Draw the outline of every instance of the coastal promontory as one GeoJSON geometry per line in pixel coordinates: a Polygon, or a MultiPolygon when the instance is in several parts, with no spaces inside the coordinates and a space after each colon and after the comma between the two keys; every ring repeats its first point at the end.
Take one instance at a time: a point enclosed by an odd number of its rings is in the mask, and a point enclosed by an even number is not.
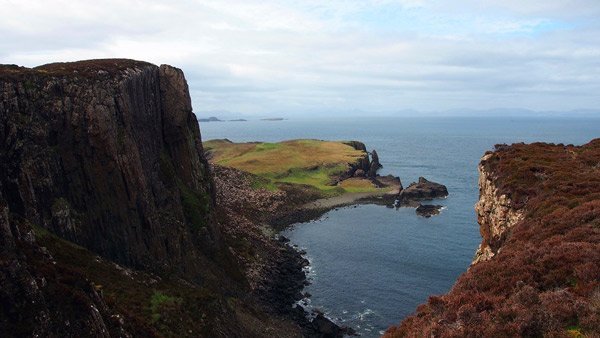
{"type": "Polygon", "coordinates": [[[386,332],[386,337],[410,337],[433,336],[453,337],[566,336],[577,337],[598,335],[600,325],[600,140],[596,139],[582,146],[538,143],[528,144],[497,145],[496,150],[485,155],[479,165],[479,179],[480,197],[476,207],[482,240],[471,267],[458,280],[449,293],[439,296],[431,296],[426,304],[419,306],[414,314],[386,332]]]}

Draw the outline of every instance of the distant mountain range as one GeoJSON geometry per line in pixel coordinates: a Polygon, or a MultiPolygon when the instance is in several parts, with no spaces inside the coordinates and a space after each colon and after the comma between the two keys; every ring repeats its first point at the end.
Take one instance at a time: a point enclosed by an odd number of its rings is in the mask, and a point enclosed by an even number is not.
{"type": "Polygon", "coordinates": [[[341,117],[410,117],[426,116],[439,117],[600,117],[600,110],[590,109],[580,109],[564,111],[541,111],[519,108],[471,109],[473,108],[453,108],[453,109],[434,111],[423,111],[412,109],[407,109],[392,111],[380,111],[372,112],[356,109],[345,111],[332,111],[328,112],[308,111],[301,114],[296,112],[292,113],[277,113],[276,118],[269,114],[253,114],[232,112],[224,110],[216,110],[196,113],[200,122],[225,121],[268,120],[279,120],[291,117],[341,117]]]}

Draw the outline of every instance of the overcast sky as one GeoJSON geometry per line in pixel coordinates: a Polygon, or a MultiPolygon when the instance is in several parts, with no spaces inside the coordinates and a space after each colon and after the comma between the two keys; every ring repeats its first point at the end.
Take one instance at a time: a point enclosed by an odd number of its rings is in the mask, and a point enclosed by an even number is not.
{"type": "Polygon", "coordinates": [[[600,105],[600,0],[479,0],[431,1],[425,0],[299,1],[203,1],[168,1],[80,0],[56,1],[0,0],[0,63],[34,66],[50,62],[112,57],[134,58],[159,64],[166,63],[183,69],[189,82],[195,112],[222,110],[260,115],[316,114],[361,111],[377,114],[411,109],[429,111],[463,108],[486,109],[509,107],[545,110],[599,109],[600,105]]]}

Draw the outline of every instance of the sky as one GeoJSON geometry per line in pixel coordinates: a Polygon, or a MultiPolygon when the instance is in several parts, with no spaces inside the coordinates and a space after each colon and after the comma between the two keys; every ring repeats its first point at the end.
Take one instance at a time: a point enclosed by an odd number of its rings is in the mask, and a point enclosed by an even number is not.
{"type": "Polygon", "coordinates": [[[201,115],[225,111],[258,116],[344,114],[401,114],[407,111],[417,114],[429,112],[515,108],[543,111],[600,110],[600,0],[458,0],[452,1],[430,0],[309,0],[301,1],[203,0],[157,1],[94,0],[58,1],[0,0],[0,63],[17,64],[30,67],[52,62],[99,58],[129,58],[176,66],[184,70],[190,87],[194,110],[201,115]]]}

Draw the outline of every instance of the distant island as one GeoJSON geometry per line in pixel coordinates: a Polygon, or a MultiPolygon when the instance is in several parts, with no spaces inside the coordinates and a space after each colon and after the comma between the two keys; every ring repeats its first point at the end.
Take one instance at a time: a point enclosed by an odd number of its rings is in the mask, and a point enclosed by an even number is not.
{"type": "Polygon", "coordinates": [[[278,117],[276,118],[265,118],[259,119],[262,121],[281,121],[286,119],[278,117]]]}
{"type": "MultiPolygon", "coordinates": [[[[210,116],[212,117],[204,118],[198,118],[196,119],[200,122],[247,122],[248,120],[243,118],[227,119],[222,119],[215,116],[210,116]]],[[[277,117],[273,118],[261,118],[260,121],[281,121],[285,120],[285,118],[277,117]]]]}
{"type": "Polygon", "coordinates": [[[224,122],[224,121],[219,119],[219,118],[212,116],[214,117],[204,118],[198,118],[198,121],[201,122],[224,122]]]}

